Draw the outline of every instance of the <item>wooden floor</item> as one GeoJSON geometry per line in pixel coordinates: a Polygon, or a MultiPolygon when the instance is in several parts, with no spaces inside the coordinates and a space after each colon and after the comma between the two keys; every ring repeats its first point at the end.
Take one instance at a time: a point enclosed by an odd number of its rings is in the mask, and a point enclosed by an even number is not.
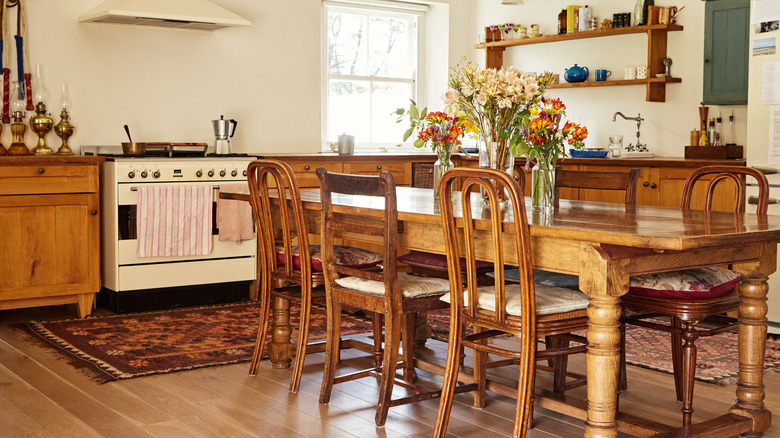
{"type": "MultiPolygon", "coordinates": [[[[391,408],[386,427],[377,429],[373,422],[377,392],[375,379],[367,379],[336,385],[330,405],[320,406],[318,402],[323,356],[319,354],[308,355],[300,393],[288,394],[289,370],[272,370],[265,360],[257,377],[247,376],[248,363],[208,368],[101,384],[94,383],[55,354],[29,342],[8,324],[33,320],[73,318],[76,314],[75,306],[54,306],[39,308],[0,311],[0,437],[113,437],[361,437],[430,437],[438,405],[437,400],[391,408]]],[[[673,425],[678,424],[680,416],[670,376],[629,366],[629,390],[620,396],[621,411],[673,425]]],[[[503,437],[511,435],[514,401],[492,394],[484,411],[470,407],[471,395],[465,394],[458,397],[450,424],[449,437],[503,437]]],[[[583,435],[582,421],[537,407],[530,437],[579,437],[583,435]]],[[[723,387],[697,382],[694,422],[720,414],[734,402],[734,385],[723,387]]],[[[767,407],[780,414],[780,374],[766,374],[767,407]]],[[[431,340],[425,346],[429,353],[443,354],[446,344],[431,340]]],[[[344,366],[368,363],[366,358],[344,353],[344,366]]],[[[421,373],[420,377],[431,382],[432,388],[441,381],[438,377],[421,373]]],[[[780,437],[780,426],[776,425],[766,433],[765,437],[780,437]]],[[[576,359],[572,368],[583,368],[584,360],[576,359]]],[[[584,387],[566,394],[583,395],[584,387]]],[[[540,372],[539,385],[549,384],[540,372]]],[[[108,310],[98,309],[98,314],[109,314],[108,310]]]]}

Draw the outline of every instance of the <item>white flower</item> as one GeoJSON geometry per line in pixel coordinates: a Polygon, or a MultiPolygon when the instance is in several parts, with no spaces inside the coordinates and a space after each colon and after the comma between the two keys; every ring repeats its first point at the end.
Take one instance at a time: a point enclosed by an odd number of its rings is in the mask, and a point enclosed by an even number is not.
{"type": "Polygon", "coordinates": [[[450,105],[456,102],[458,96],[456,91],[450,88],[445,93],[443,97],[443,99],[445,104],[450,105]]]}

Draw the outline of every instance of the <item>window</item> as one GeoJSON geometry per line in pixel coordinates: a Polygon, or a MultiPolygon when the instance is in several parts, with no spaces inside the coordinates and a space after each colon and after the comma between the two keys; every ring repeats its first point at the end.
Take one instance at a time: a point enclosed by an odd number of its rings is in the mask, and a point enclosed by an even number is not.
{"type": "Polygon", "coordinates": [[[422,92],[419,79],[422,75],[420,70],[423,39],[420,35],[427,7],[410,3],[362,0],[358,1],[328,1],[324,2],[323,109],[323,143],[335,142],[340,134],[346,133],[355,136],[355,149],[373,149],[401,144],[405,125],[396,123],[395,109],[409,106],[409,99],[416,99],[422,92]]]}

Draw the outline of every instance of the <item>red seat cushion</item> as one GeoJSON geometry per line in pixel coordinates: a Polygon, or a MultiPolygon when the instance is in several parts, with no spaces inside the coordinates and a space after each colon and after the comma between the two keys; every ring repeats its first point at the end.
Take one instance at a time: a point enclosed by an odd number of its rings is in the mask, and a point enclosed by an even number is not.
{"type": "MultiPolygon", "coordinates": [[[[398,257],[399,261],[413,267],[417,267],[432,270],[444,272],[448,272],[447,259],[445,255],[416,251],[412,251],[404,255],[398,257]]],[[[476,267],[478,270],[482,268],[490,268],[494,265],[490,262],[476,261],[476,267]]],[[[466,270],[466,264],[465,259],[461,258],[461,269],[466,270]]]]}
{"type": "MultiPolygon", "coordinates": [[[[334,245],[334,255],[336,263],[342,265],[357,268],[365,268],[375,266],[382,263],[383,259],[382,255],[378,253],[354,247],[339,245],[334,245]]],[[[320,245],[310,245],[311,262],[313,271],[322,272],[322,262],[321,258],[320,245]]],[[[297,245],[292,247],[293,257],[293,265],[295,269],[301,269],[300,255],[299,250],[297,245]]],[[[286,258],[285,251],[283,246],[276,246],[277,261],[282,264],[286,264],[286,258]]]]}
{"type": "Polygon", "coordinates": [[[629,293],[636,295],[661,298],[691,299],[707,299],[716,298],[727,293],[739,283],[740,275],[728,269],[713,267],[705,267],[671,272],[648,274],[631,277],[629,293]]]}

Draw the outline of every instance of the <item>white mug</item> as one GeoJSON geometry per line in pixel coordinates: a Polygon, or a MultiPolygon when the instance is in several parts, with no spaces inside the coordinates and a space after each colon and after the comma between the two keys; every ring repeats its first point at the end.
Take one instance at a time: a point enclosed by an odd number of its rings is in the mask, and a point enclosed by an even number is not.
{"type": "Polygon", "coordinates": [[[637,75],[637,68],[635,67],[626,67],[624,70],[624,79],[629,80],[636,79],[637,75]]]}
{"type": "Polygon", "coordinates": [[[646,79],[648,74],[648,70],[646,66],[640,66],[636,68],[636,78],[639,79],[646,79]]]}

